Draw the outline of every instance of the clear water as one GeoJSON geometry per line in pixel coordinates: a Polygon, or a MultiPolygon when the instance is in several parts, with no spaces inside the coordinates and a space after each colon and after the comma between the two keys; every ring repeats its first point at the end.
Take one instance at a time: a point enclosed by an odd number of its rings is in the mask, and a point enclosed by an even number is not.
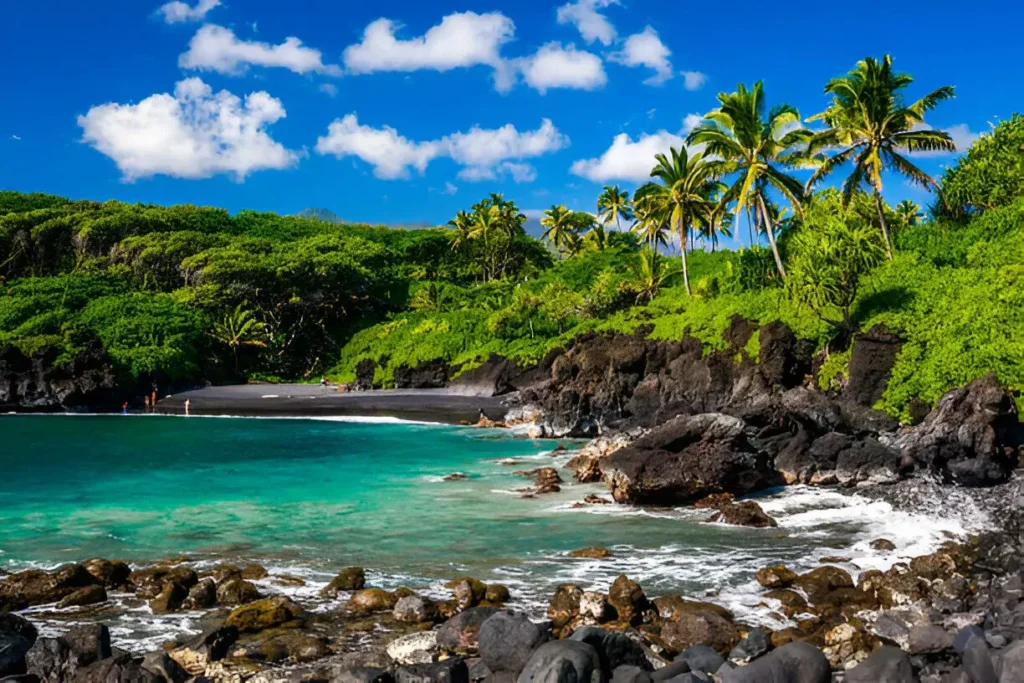
{"type": "Polygon", "coordinates": [[[823,489],[792,488],[762,497],[761,503],[781,524],[777,529],[745,529],[702,523],[707,512],[688,509],[642,510],[610,505],[573,508],[589,493],[603,493],[603,486],[566,483],[560,493],[525,500],[515,491],[530,484],[514,470],[564,464],[569,455],[550,455],[554,443],[520,438],[503,431],[423,425],[341,421],[127,416],[2,416],[0,430],[0,568],[47,565],[96,557],[119,558],[142,563],[185,554],[199,561],[258,561],[274,571],[304,576],[311,584],[295,595],[310,600],[339,567],[355,563],[371,570],[371,580],[382,585],[438,585],[441,580],[466,573],[509,585],[521,606],[540,612],[558,583],[569,581],[602,590],[622,571],[641,582],[650,594],[710,595],[742,613],[764,613],[753,576],[759,566],[780,560],[798,568],[814,566],[822,555],[849,556],[851,572],[930,551],[950,533],[961,534],[970,529],[968,520],[894,511],[890,505],[823,489]],[[593,544],[613,548],[614,557],[607,560],[569,559],[568,551],[593,544]],[[897,555],[882,556],[869,548],[870,541],[884,535],[900,547],[897,555]],[[445,482],[443,475],[466,472],[468,480],[445,482]],[[510,458],[523,460],[514,467],[498,462],[510,458]]]}

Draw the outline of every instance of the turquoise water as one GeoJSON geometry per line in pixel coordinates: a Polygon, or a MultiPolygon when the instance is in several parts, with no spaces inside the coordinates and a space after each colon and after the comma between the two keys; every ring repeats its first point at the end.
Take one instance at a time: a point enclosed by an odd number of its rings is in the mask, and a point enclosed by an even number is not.
{"type": "Polygon", "coordinates": [[[508,584],[523,605],[541,608],[559,582],[570,580],[603,590],[618,573],[627,572],[652,593],[716,594],[735,609],[754,608],[759,601],[753,576],[758,566],[779,561],[810,567],[823,555],[848,555],[864,566],[876,566],[868,542],[883,535],[893,539],[909,556],[958,526],[896,513],[886,504],[816,489],[791,489],[762,499],[763,506],[781,522],[778,529],[743,529],[701,523],[707,513],[688,509],[640,510],[611,505],[574,508],[588,493],[606,493],[600,485],[566,484],[561,493],[524,500],[515,490],[530,484],[513,470],[564,464],[569,455],[551,456],[552,442],[517,438],[504,431],[408,424],[351,423],[343,421],[122,416],[2,416],[0,422],[0,566],[12,569],[31,564],[50,565],[97,556],[147,562],[185,554],[199,561],[258,561],[277,571],[304,576],[311,582],[308,597],[342,565],[357,564],[370,568],[372,581],[384,585],[429,584],[464,573],[508,584]],[[611,546],[616,556],[609,560],[573,560],[566,555],[572,549],[594,545],[611,546]],[[440,479],[451,472],[466,472],[468,480],[445,482],[440,479]],[[513,467],[498,461],[509,458],[522,461],[513,467]]]}

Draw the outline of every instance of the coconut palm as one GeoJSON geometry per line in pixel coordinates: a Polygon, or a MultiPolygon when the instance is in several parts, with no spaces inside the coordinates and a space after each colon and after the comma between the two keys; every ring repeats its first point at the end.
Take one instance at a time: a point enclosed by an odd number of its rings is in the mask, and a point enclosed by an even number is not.
{"type": "MultiPolygon", "coordinates": [[[[664,212],[656,199],[652,199],[643,193],[640,189],[636,194],[634,200],[634,224],[631,229],[648,249],[656,251],[661,247],[667,247],[669,241],[668,236],[671,229],[669,221],[669,215],[664,212]]],[[[654,185],[644,186],[650,188],[654,185]]]]}
{"type": "Polygon", "coordinates": [[[472,232],[474,223],[474,217],[464,210],[460,210],[453,219],[447,222],[455,231],[455,235],[452,237],[451,244],[452,249],[457,249],[468,241],[472,232]]]}
{"type": "Polygon", "coordinates": [[[920,206],[909,199],[905,199],[898,204],[895,208],[895,212],[901,224],[905,227],[909,227],[917,225],[923,216],[920,206]]]}
{"type": "Polygon", "coordinates": [[[716,251],[720,236],[731,237],[735,214],[729,211],[727,205],[719,200],[714,202],[707,212],[700,219],[699,234],[703,242],[710,243],[712,252],[716,251]]]}
{"type": "Polygon", "coordinates": [[[628,192],[622,190],[617,186],[605,186],[597,201],[598,217],[601,222],[606,224],[615,221],[617,229],[621,230],[621,220],[631,221],[633,217],[633,208],[628,192]]]}
{"type": "Polygon", "coordinates": [[[542,239],[549,241],[558,249],[564,249],[568,244],[571,236],[576,235],[572,218],[572,212],[564,205],[554,205],[545,211],[540,223],[545,229],[542,235],[542,239]]]}
{"type": "Polygon", "coordinates": [[[651,202],[652,210],[668,217],[667,221],[679,235],[683,277],[687,295],[691,294],[687,264],[687,253],[688,237],[692,227],[702,214],[709,210],[717,185],[713,178],[713,165],[707,162],[703,152],[698,152],[691,155],[684,146],[683,149],[670,148],[670,157],[663,154],[656,155],[657,165],[651,170],[651,176],[661,182],[649,183],[638,191],[644,202],[651,202]]]}
{"type": "Polygon", "coordinates": [[[803,188],[802,184],[782,169],[808,164],[809,160],[800,145],[808,140],[812,133],[799,126],[800,119],[798,111],[788,104],[779,105],[766,112],[763,84],[759,81],[749,90],[741,83],[735,93],[722,93],[718,95],[720,107],[706,114],[704,120],[688,135],[687,144],[704,144],[707,156],[719,157],[715,164],[716,172],[722,176],[734,175],[734,180],[722,197],[721,203],[736,202],[734,213],[737,223],[739,214],[745,207],[753,205],[755,216],[759,213],[780,274],[784,279],[785,271],[775,239],[774,226],[766,214],[765,191],[769,187],[777,190],[799,211],[803,188]]]}
{"type": "Polygon", "coordinates": [[[243,304],[239,304],[220,321],[214,323],[209,336],[229,347],[233,351],[236,373],[239,366],[239,349],[246,346],[259,347],[266,347],[266,333],[265,326],[257,320],[252,312],[244,308],[243,304]]]}
{"type": "Polygon", "coordinates": [[[903,153],[935,151],[955,151],[955,145],[948,133],[924,127],[924,115],[942,102],[954,96],[953,86],[940,87],[909,105],[905,105],[901,91],[914,82],[911,76],[893,71],[891,56],[885,55],[880,62],[868,56],[845,76],[830,80],[824,91],[834,97],[828,109],[808,120],[825,122],[829,129],[814,135],[809,144],[808,152],[838,148],[838,152],[823,162],[807,183],[808,190],[845,163],[852,162],[853,169],[842,185],[844,205],[848,205],[855,191],[864,184],[871,187],[888,258],[894,258],[884,211],[882,173],[887,170],[894,170],[918,185],[934,189],[938,187],[933,179],[909,160],[903,153]]]}
{"type": "Polygon", "coordinates": [[[671,274],[670,269],[657,252],[650,250],[644,250],[638,256],[638,262],[630,269],[628,283],[631,288],[637,292],[636,304],[639,304],[644,301],[650,302],[657,294],[660,289],[671,274]]]}
{"type": "Polygon", "coordinates": [[[595,222],[585,236],[584,241],[588,247],[596,251],[602,251],[610,247],[610,235],[603,224],[595,222]]]}

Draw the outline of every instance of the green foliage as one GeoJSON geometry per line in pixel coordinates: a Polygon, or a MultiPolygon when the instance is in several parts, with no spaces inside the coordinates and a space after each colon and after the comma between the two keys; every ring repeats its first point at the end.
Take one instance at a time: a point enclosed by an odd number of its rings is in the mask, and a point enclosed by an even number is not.
{"type": "Polygon", "coordinates": [[[897,244],[900,250],[915,252],[936,265],[962,267],[970,265],[977,265],[1020,262],[1015,254],[1019,254],[1024,242],[1024,198],[1020,198],[1008,205],[987,211],[965,223],[945,219],[908,228],[897,234],[897,244]]]}
{"type": "Polygon", "coordinates": [[[852,354],[852,347],[845,351],[829,353],[827,358],[818,371],[817,384],[822,391],[832,390],[838,391],[842,389],[848,376],[849,364],[852,354]]]}
{"type": "Polygon", "coordinates": [[[1001,122],[989,133],[983,134],[954,166],[946,170],[941,180],[941,198],[936,207],[941,216],[958,220],[1010,204],[1024,195],[1024,117],[1016,113],[1009,119],[1001,122]]]}

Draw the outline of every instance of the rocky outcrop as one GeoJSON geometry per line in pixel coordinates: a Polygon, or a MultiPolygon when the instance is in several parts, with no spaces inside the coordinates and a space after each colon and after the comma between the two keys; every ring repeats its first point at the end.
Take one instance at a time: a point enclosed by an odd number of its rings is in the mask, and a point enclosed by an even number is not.
{"type": "Polygon", "coordinates": [[[57,364],[58,349],[53,348],[44,350],[29,357],[13,346],[0,347],[0,410],[24,409],[42,411],[74,410],[95,407],[113,408],[121,395],[111,361],[98,341],[89,344],[67,364],[57,364]]]}
{"type": "Polygon", "coordinates": [[[902,347],[902,340],[888,331],[884,326],[879,325],[874,327],[866,333],[855,335],[849,363],[847,383],[842,395],[848,400],[857,404],[870,407],[880,400],[889,382],[898,355],[902,347]]]}
{"type": "Polygon", "coordinates": [[[449,366],[442,358],[418,365],[414,369],[404,364],[394,370],[395,388],[408,389],[441,388],[447,386],[451,371],[449,366]]]}
{"type": "Polygon", "coordinates": [[[686,504],[715,493],[745,494],[771,485],[775,478],[768,457],[754,448],[748,441],[744,433],[745,424],[741,419],[721,414],[703,414],[677,417],[628,446],[615,452],[609,457],[604,469],[613,497],[620,503],[640,503],[665,505],[686,504]]]}

